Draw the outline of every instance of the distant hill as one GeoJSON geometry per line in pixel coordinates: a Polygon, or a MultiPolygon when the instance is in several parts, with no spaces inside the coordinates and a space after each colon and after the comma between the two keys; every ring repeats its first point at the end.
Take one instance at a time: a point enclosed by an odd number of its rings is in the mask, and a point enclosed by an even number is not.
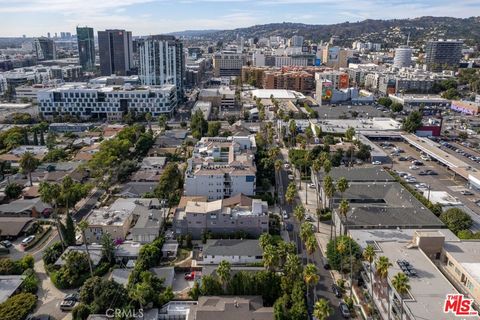
{"type": "Polygon", "coordinates": [[[217,32],[221,30],[212,29],[210,30],[188,30],[176,32],[172,32],[168,34],[173,35],[177,37],[189,37],[206,36],[217,32]]]}
{"type": "Polygon", "coordinates": [[[247,38],[256,38],[274,36],[290,37],[294,35],[300,35],[315,41],[328,41],[331,36],[339,36],[344,42],[351,42],[355,40],[375,41],[395,44],[405,42],[408,34],[413,42],[422,42],[427,39],[434,38],[451,38],[466,39],[468,43],[480,43],[480,17],[461,18],[424,16],[419,18],[386,20],[374,20],[370,19],[358,22],[347,22],[329,25],[313,25],[289,22],[268,24],[230,30],[184,31],[188,32],[195,32],[194,35],[214,40],[232,40],[240,36],[247,38]]]}

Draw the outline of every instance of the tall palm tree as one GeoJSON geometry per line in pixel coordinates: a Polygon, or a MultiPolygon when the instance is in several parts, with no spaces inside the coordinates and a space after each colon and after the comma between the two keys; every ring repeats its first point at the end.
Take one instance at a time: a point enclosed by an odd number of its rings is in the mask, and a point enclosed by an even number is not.
{"type": "Polygon", "coordinates": [[[292,204],[293,204],[294,201],[296,196],[296,186],[294,182],[291,182],[288,186],[285,195],[285,199],[287,203],[292,204]]]}
{"type": "Polygon", "coordinates": [[[148,129],[151,133],[152,131],[152,114],[149,112],[148,111],[145,115],[145,120],[147,120],[148,129]]]}
{"type": "Polygon", "coordinates": [[[371,245],[367,245],[362,254],[364,260],[368,262],[369,264],[371,292],[371,296],[372,302],[374,298],[373,291],[373,275],[372,264],[375,258],[376,254],[374,247],[371,245]]]}
{"type": "Polygon", "coordinates": [[[39,163],[38,159],[34,157],[33,153],[29,152],[25,152],[22,156],[19,163],[21,168],[26,175],[28,175],[30,186],[33,186],[31,173],[35,170],[39,163]]]}
{"type": "Polygon", "coordinates": [[[348,180],[344,177],[342,177],[337,180],[336,185],[337,190],[341,193],[342,198],[345,191],[349,188],[349,184],[348,180]]]}
{"type": "Polygon", "coordinates": [[[328,158],[324,160],[323,166],[324,170],[327,175],[331,172],[332,167],[332,163],[331,162],[328,158]]]}
{"type": "Polygon", "coordinates": [[[380,278],[384,285],[387,289],[387,293],[388,313],[388,318],[390,318],[390,298],[388,280],[388,270],[392,265],[388,258],[384,256],[380,256],[376,262],[375,263],[376,273],[379,278],[380,278]]]}
{"type": "MultiPolygon", "coordinates": [[[[345,218],[343,234],[346,235],[347,227],[347,218],[350,208],[348,200],[344,199],[343,199],[340,204],[338,210],[340,217],[345,218]]],[[[342,223],[340,223],[340,234],[342,234],[342,223]]]]}
{"type": "MultiPolygon", "coordinates": [[[[319,174],[318,173],[322,168],[322,163],[320,159],[315,159],[312,164],[312,169],[315,175],[319,174]]],[[[318,208],[319,195],[317,191],[317,198],[316,196],[317,208],[318,208]]],[[[318,231],[318,227],[317,225],[317,229],[318,231]]],[[[316,188],[317,190],[317,187],[316,188]]],[[[317,221],[318,223],[318,220],[317,221]]]]}
{"type": "Polygon", "coordinates": [[[303,222],[300,227],[300,237],[304,243],[307,241],[308,237],[310,237],[314,232],[312,224],[311,224],[307,222],[303,222]]]}
{"type": "Polygon", "coordinates": [[[53,209],[52,217],[55,221],[56,228],[60,239],[61,244],[63,249],[65,249],[65,243],[62,232],[60,226],[61,223],[59,217],[58,212],[58,208],[57,208],[61,193],[61,187],[57,184],[50,184],[47,182],[41,182],[39,189],[40,198],[42,201],[51,205],[53,209]]]}
{"type": "Polygon", "coordinates": [[[263,259],[264,267],[269,270],[275,270],[278,265],[279,259],[275,245],[269,244],[264,248],[263,253],[263,259]]]}
{"type": "Polygon", "coordinates": [[[224,289],[225,291],[228,281],[230,280],[231,274],[231,265],[228,261],[224,260],[222,260],[219,265],[216,271],[217,275],[218,275],[224,289]]]}
{"type": "Polygon", "coordinates": [[[312,235],[309,235],[305,242],[305,245],[307,253],[307,258],[315,252],[317,247],[317,242],[314,234],[310,234],[312,235]]]}
{"type": "Polygon", "coordinates": [[[340,271],[339,269],[342,278],[343,280],[343,257],[347,249],[347,244],[345,238],[342,238],[337,244],[336,248],[338,252],[340,255],[340,271]]]}
{"type": "Polygon", "coordinates": [[[401,313],[400,320],[404,319],[403,318],[404,309],[403,302],[403,296],[408,293],[409,289],[410,291],[409,279],[403,272],[399,272],[394,276],[392,280],[392,284],[395,289],[399,295],[400,296],[401,304],[401,313]]]}
{"type": "Polygon", "coordinates": [[[82,239],[84,243],[87,255],[91,277],[93,277],[93,271],[92,262],[90,256],[86,238],[85,231],[89,226],[88,222],[86,220],[82,220],[77,225],[82,234],[82,239]]]}
{"type": "Polygon", "coordinates": [[[273,244],[273,240],[271,235],[268,233],[262,233],[259,238],[259,243],[261,248],[264,250],[266,246],[270,244],[271,245],[273,244]]]}
{"type": "MultiPolygon", "coordinates": [[[[328,208],[329,208],[331,212],[331,203],[332,198],[335,193],[335,186],[332,179],[329,175],[325,176],[323,183],[324,195],[324,199],[323,199],[325,203],[324,207],[326,207],[327,205],[326,198],[328,198],[328,208]]],[[[333,226],[334,222],[333,218],[333,214],[331,214],[332,218],[331,217],[330,228],[330,240],[332,239],[333,231],[333,226]]]]}
{"type": "Polygon", "coordinates": [[[330,316],[331,316],[334,310],[333,309],[330,305],[329,301],[325,299],[322,298],[317,301],[316,302],[314,306],[313,314],[316,319],[321,320],[325,320],[330,316]]]}
{"type": "Polygon", "coordinates": [[[294,210],[294,215],[297,220],[301,223],[305,220],[305,208],[301,205],[300,204],[296,206],[294,210]]]}
{"type": "Polygon", "coordinates": [[[303,277],[305,282],[307,286],[307,292],[308,294],[309,290],[311,284],[314,288],[318,282],[319,282],[320,278],[317,267],[313,264],[309,263],[305,267],[303,271],[303,277]]]}

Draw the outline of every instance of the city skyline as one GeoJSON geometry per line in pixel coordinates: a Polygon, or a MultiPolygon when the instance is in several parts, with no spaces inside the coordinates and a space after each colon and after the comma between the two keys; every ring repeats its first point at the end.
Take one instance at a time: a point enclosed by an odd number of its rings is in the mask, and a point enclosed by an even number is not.
{"type": "Polygon", "coordinates": [[[413,18],[423,16],[449,16],[461,18],[471,17],[473,12],[479,12],[480,4],[475,0],[445,1],[419,0],[397,1],[388,1],[383,0],[363,1],[342,0],[338,1],[324,0],[183,0],[176,1],[156,0],[127,0],[120,3],[113,0],[98,1],[94,0],[24,0],[13,3],[5,0],[0,0],[0,17],[3,26],[0,36],[46,36],[48,31],[53,36],[56,32],[69,31],[73,34],[76,26],[88,26],[98,30],[118,28],[131,30],[134,35],[147,35],[189,30],[220,29],[231,29],[275,22],[299,22],[309,24],[333,24],[347,21],[354,22],[369,19],[390,19],[413,18]]]}

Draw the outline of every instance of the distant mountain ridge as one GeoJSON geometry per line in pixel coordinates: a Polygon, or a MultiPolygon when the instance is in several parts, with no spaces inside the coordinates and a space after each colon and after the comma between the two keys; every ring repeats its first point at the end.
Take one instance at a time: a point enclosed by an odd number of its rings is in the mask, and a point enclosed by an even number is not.
{"type": "Polygon", "coordinates": [[[247,38],[256,38],[274,36],[290,37],[294,35],[300,35],[315,41],[327,41],[332,36],[338,36],[345,41],[359,40],[385,42],[398,42],[409,34],[412,41],[422,41],[428,38],[450,38],[465,39],[478,44],[480,40],[480,16],[467,18],[439,17],[425,16],[420,18],[385,20],[374,20],[370,19],[357,22],[346,22],[329,25],[316,25],[288,22],[267,24],[229,30],[186,31],[173,34],[184,35],[188,33],[214,40],[233,40],[240,36],[247,38]]]}

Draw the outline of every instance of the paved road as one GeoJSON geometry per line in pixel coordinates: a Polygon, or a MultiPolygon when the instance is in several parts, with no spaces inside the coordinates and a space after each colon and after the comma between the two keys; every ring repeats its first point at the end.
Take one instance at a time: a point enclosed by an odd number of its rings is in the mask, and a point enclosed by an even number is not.
{"type": "MultiPolygon", "coordinates": [[[[327,319],[343,319],[338,307],[341,300],[335,296],[331,290],[331,287],[334,281],[330,271],[324,269],[321,260],[321,254],[319,249],[312,256],[308,257],[309,261],[314,263],[318,269],[320,277],[320,283],[315,287],[317,299],[324,298],[329,300],[334,310],[334,314],[327,319]]],[[[293,225],[293,232],[290,233],[290,239],[294,239],[298,249],[299,255],[302,259],[303,263],[307,264],[307,254],[303,249],[303,245],[298,235],[300,227],[299,224],[293,216],[293,206],[286,203],[283,192],[283,199],[280,199],[280,202],[285,204],[281,207],[286,210],[290,215],[288,222],[293,225]]],[[[276,175],[278,185],[280,190],[286,190],[289,183],[288,174],[283,166],[278,175],[276,175]]],[[[280,158],[285,162],[287,159],[285,154],[281,153],[280,158]]],[[[313,307],[310,299],[309,311],[313,309],[313,307]]],[[[316,225],[316,222],[312,223],[316,225]]]]}
{"type": "Polygon", "coordinates": [[[92,195],[83,205],[73,216],[77,222],[81,221],[94,207],[98,200],[105,192],[104,190],[96,190],[92,195]]]}

